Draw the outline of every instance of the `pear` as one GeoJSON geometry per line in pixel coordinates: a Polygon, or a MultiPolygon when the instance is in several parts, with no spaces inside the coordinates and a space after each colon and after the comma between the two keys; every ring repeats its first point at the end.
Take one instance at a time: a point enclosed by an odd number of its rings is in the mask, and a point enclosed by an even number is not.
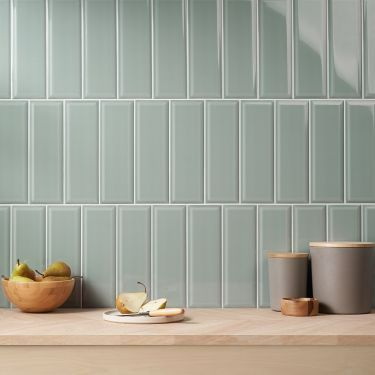
{"type": "Polygon", "coordinates": [[[28,277],[22,276],[16,275],[18,276],[14,276],[9,280],[12,282],[34,282],[34,280],[28,277]]]}
{"type": "Polygon", "coordinates": [[[116,301],[116,307],[122,314],[133,313],[137,313],[140,309],[143,304],[147,301],[147,292],[146,288],[143,283],[137,282],[144,286],[144,292],[138,292],[122,293],[117,296],[116,301]]]}
{"type": "Polygon", "coordinates": [[[11,278],[13,279],[14,277],[19,276],[20,276],[31,279],[33,282],[35,279],[35,272],[29,268],[27,264],[25,263],[20,263],[19,259],[17,259],[17,262],[12,272],[11,278]]]}
{"type": "Polygon", "coordinates": [[[41,281],[43,282],[58,281],[62,281],[69,280],[72,278],[69,276],[45,276],[47,277],[43,277],[41,281]]]}
{"type": "Polygon", "coordinates": [[[70,279],[71,274],[71,270],[69,266],[65,263],[61,261],[57,261],[48,266],[46,270],[42,273],[37,272],[43,276],[43,278],[51,276],[64,277],[69,277],[70,279]]]}
{"type": "Polygon", "coordinates": [[[161,299],[152,300],[145,304],[139,309],[139,313],[141,313],[153,311],[160,309],[164,309],[166,307],[167,303],[167,299],[165,298],[159,298],[161,299]]]}

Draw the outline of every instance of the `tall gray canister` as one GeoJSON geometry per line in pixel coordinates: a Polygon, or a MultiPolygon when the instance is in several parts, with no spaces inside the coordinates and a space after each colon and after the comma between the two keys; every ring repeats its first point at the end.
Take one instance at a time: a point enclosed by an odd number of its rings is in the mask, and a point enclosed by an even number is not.
{"type": "Polygon", "coordinates": [[[269,277],[270,301],[272,310],[279,311],[281,310],[281,298],[297,298],[306,297],[307,281],[307,269],[308,253],[270,252],[268,255],[269,277]]]}
{"type": "Polygon", "coordinates": [[[364,242],[310,242],[310,248],[312,267],[313,297],[319,300],[320,312],[326,313],[345,314],[356,314],[369,313],[371,309],[372,286],[373,260],[373,253],[374,243],[364,242]]]}

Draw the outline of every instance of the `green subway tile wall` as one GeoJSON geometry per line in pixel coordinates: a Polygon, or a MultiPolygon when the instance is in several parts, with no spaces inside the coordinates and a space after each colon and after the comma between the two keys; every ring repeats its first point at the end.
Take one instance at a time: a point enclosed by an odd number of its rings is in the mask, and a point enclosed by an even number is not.
{"type": "MultiPolygon", "coordinates": [[[[172,305],[203,307],[264,307],[269,306],[267,252],[271,249],[292,252],[307,251],[309,240],[375,240],[375,0],[0,0],[0,272],[8,274],[18,256],[40,270],[53,260],[65,259],[82,279],[66,306],[85,307],[113,305],[116,293],[138,289],[137,280],[145,283],[153,297],[167,297],[172,305]]],[[[0,306],[9,306],[1,294],[0,306]]]]}

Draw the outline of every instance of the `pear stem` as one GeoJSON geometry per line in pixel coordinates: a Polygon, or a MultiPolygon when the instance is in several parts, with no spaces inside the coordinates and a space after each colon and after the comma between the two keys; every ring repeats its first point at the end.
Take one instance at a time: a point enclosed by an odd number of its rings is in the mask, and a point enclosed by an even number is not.
{"type": "Polygon", "coordinates": [[[142,284],[144,283],[138,281],[137,284],[139,284],[143,286],[144,288],[144,293],[148,294],[147,293],[147,289],[145,285],[146,284],[142,284]]]}
{"type": "Polygon", "coordinates": [[[17,259],[17,260],[17,264],[19,267],[20,263],[19,259],[17,259]]]}
{"type": "Polygon", "coordinates": [[[44,274],[39,272],[38,270],[35,270],[35,272],[43,277],[44,277],[44,274]]]}

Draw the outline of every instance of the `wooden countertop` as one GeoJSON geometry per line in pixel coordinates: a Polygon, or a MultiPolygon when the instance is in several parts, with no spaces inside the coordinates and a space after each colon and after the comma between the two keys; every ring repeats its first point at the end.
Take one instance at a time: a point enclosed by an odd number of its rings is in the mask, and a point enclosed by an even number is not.
{"type": "Polygon", "coordinates": [[[121,324],[102,321],[102,313],[109,309],[92,309],[82,310],[78,309],[60,310],[54,313],[42,314],[29,314],[9,309],[0,309],[0,345],[145,345],[149,346],[168,345],[281,345],[368,345],[375,346],[375,313],[362,315],[321,315],[314,317],[288,317],[267,309],[188,309],[186,313],[187,319],[183,322],[164,324],[121,324]]]}

